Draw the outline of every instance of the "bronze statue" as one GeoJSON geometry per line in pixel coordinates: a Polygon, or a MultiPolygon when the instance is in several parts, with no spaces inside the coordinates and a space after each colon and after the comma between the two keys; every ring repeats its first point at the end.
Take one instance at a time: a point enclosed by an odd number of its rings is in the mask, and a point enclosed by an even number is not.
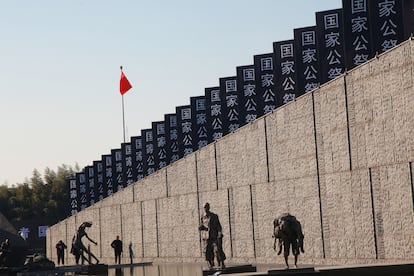
{"type": "Polygon", "coordinates": [[[300,251],[304,253],[303,243],[304,237],[302,230],[301,224],[296,218],[296,217],[288,213],[286,213],[278,217],[274,221],[274,232],[273,236],[275,240],[274,241],[274,249],[275,251],[278,243],[279,249],[277,254],[280,255],[283,247],[285,263],[287,268],[289,268],[288,259],[290,247],[294,256],[295,267],[297,267],[297,262],[300,251]]]}
{"type": "Polygon", "coordinates": [[[201,223],[199,227],[199,231],[201,231],[202,238],[204,245],[205,258],[207,259],[209,269],[212,269],[214,266],[214,260],[216,257],[218,264],[219,268],[225,268],[224,259],[225,261],[226,257],[222,247],[222,240],[223,236],[222,232],[222,228],[217,214],[211,212],[209,202],[204,205],[205,214],[201,218],[201,223]]]}
{"type": "Polygon", "coordinates": [[[4,266],[9,255],[11,251],[10,248],[10,244],[9,239],[6,238],[5,241],[2,242],[0,246],[0,266],[4,266]]]}
{"type": "Polygon", "coordinates": [[[33,256],[28,256],[24,264],[25,271],[26,270],[30,271],[43,270],[50,270],[55,268],[55,263],[47,258],[47,257],[43,255],[38,253],[34,253],[33,256]]]}
{"type": "Polygon", "coordinates": [[[87,234],[85,230],[86,230],[86,227],[90,227],[92,226],[92,222],[83,222],[79,227],[76,234],[74,236],[72,240],[72,245],[71,252],[75,257],[76,264],[79,264],[79,260],[81,256],[82,258],[82,264],[84,264],[84,262],[85,258],[90,265],[91,262],[89,256],[95,259],[98,265],[99,261],[95,255],[89,250],[85,246],[82,242],[82,238],[85,237],[91,242],[97,245],[97,242],[93,241],[87,234]],[[85,257],[85,253],[86,251],[86,255],[85,257]]]}

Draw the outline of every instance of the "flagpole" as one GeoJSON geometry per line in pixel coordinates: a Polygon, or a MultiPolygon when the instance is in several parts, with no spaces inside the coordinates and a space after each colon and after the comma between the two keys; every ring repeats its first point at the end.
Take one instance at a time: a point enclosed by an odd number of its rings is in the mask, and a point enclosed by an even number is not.
{"type": "Polygon", "coordinates": [[[124,143],[126,142],[125,139],[125,122],[124,107],[124,95],[122,95],[122,112],[123,128],[123,139],[124,143]]]}
{"type": "Polygon", "coordinates": [[[123,68],[124,67],[120,66],[121,73],[120,86],[120,92],[122,96],[122,111],[123,129],[123,137],[124,143],[126,142],[125,123],[124,104],[124,95],[128,90],[132,88],[132,87],[128,80],[125,76],[123,72],[123,68]]]}
{"type": "MultiPolygon", "coordinates": [[[[122,113],[123,129],[123,139],[124,143],[126,142],[125,139],[125,122],[124,107],[124,95],[125,94],[121,93],[122,97],[122,113]]],[[[123,70],[122,64],[120,67],[121,72],[122,74],[122,68],[123,70]]]]}

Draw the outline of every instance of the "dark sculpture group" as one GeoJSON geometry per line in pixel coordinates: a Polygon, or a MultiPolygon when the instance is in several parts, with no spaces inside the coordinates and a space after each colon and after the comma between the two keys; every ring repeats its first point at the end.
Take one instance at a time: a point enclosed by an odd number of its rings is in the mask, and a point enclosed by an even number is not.
{"type": "Polygon", "coordinates": [[[201,231],[203,246],[204,251],[206,260],[207,260],[209,269],[211,269],[215,266],[214,259],[216,259],[218,264],[218,268],[225,268],[224,259],[225,261],[226,257],[222,247],[222,240],[223,236],[222,231],[222,227],[219,220],[218,215],[210,211],[210,206],[208,202],[204,206],[204,213],[201,219],[201,223],[199,227],[199,231],[201,231]]]}
{"type": "MultiPolygon", "coordinates": [[[[297,263],[300,252],[304,253],[304,237],[300,223],[296,218],[296,217],[288,213],[286,213],[274,219],[273,239],[274,237],[274,250],[278,249],[278,256],[284,251],[284,256],[286,268],[289,268],[288,259],[289,254],[291,250],[294,257],[295,267],[297,267],[297,263]]],[[[224,260],[227,258],[223,250],[222,243],[223,236],[222,231],[222,227],[219,220],[218,215],[210,211],[210,204],[205,202],[204,209],[204,213],[201,219],[199,229],[203,243],[203,249],[209,269],[213,269],[215,266],[215,260],[217,260],[218,268],[221,269],[225,268],[224,260]]]]}
{"type": "Polygon", "coordinates": [[[79,227],[76,233],[73,237],[72,242],[71,253],[75,256],[75,260],[76,264],[80,264],[79,263],[80,258],[82,258],[82,264],[84,264],[85,259],[90,265],[91,263],[91,257],[95,260],[98,265],[99,261],[95,255],[91,252],[89,247],[87,248],[83,243],[81,238],[85,237],[91,242],[97,246],[97,242],[96,242],[89,237],[86,232],[86,228],[88,228],[92,226],[92,222],[83,222],[79,227]]]}
{"type": "Polygon", "coordinates": [[[273,231],[274,245],[274,250],[278,249],[278,255],[282,254],[282,246],[283,248],[284,256],[286,268],[289,268],[288,259],[289,253],[291,249],[294,256],[294,263],[296,268],[297,266],[298,256],[300,252],[304,253],[304,246],[303,242],[304,238],[300,222],[296,218],[296,217],[288,213],[286,213],[274,219],[273,223],[274,227],[273,231]]]}
{"type": "MultiPolygon", "coordinates": [[[[288,259],[291,250],[294,257],[295,268],[297,263],[300,252],[304,253],[304,237],[301,224],[293,215],[286,213],[274,219],[273,224],[274,251],[278,250],[277,254],[280,255],[283,251],[286,267],[289,268],[288,259]]],[[[222,227],[218,215],[210,211],[210,204],[205,202],[204,209],[204,214],[202,215],[200,225],[198,229],[200,232],[203,245],[203,249],[209,269],[214,269],[216,260],[219,269],[225,269],[225,264],[226,256],[223,250],[222,242],[223,236],[222,227]]],[[[84,222],[79,227],[76,233],[73,237],[72,242],[71,252],[75,257],[76,264],[79,264],[81,257],[83,265],[85,260],[90,264],[92,257],[98,265],[99,261],[95,255],[82,242],[84,236],[91,242],[97,245],[98,244],[87,235],[86,229],[92,226],[92,222],[84,222]]],[[[8,252],[6,248],[0,248],[0,251],[8,252]]],[[[120,256],[118,256],[118,263],[120,263],[120,256]]],[[[0,247],[7,247],[5,244],[0,247]]],[[[0,259],[2,254],[0,252],[0,259]]]]}

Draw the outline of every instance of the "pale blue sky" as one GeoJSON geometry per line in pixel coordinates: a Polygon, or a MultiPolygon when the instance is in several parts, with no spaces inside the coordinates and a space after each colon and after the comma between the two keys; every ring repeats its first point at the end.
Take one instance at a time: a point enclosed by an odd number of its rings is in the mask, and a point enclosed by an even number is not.
{"type": "Polygon", "coordinates": [[[242,0],[178,1],[102,0],[16,0],[10,1],[0,0],[0,125],[1,129],[0,158],[0,184],[23,183],[37,168],[42,174],[46,167],[56,170],[62,164],[73,165],[77,162],[81,168],[100,158],[102,154],[107,154],[123,142],[122,123],[122,103],[118,88],[119,82],[119,66],[123,64],[125,73],[134,87],[124,96],[127,137],[140,135],[140,130],[151,126],[151,122],[162,120],[165,113],[174,113],[176,106],[189,104],[189,97],[203,95],[204,88],[218,85],[218,78],[235,75],[236,66],[253,64],[253,55],[272,52],[272,42],[293,38],[293,29],[315,25],[315,11],[341,8],[341,0],[262,0],[252,1],[242,0]]]}

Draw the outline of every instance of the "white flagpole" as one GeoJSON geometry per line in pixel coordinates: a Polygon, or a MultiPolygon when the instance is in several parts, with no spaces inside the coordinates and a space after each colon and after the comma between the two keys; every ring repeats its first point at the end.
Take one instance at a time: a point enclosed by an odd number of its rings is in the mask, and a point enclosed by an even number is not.
{"type": "MultiPolygon", "coordinates": [[[[123,128],[123,139],[124,143],[126,142],[125,135],[125,122],[124,107],[124,94],[122,94],[122,112],[123,128]]],[[[121,73],[123,68],[121,65],[120,67],[121,73]]]]}
{"type": "Polygon", "coordinates": [[[123,137],[124,143],[126,142],[125,137],[125,122],[124,107],[124,95],[122,95],[122,111],[123,127],[123,137]]]}

